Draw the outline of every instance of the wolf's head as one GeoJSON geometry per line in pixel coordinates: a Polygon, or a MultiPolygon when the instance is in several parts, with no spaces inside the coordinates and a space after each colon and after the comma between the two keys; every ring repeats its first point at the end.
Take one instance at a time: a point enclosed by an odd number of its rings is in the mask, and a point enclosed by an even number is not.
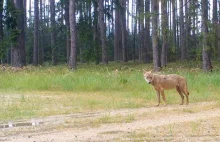
{"type": "Polygon", "coordinates": [[[152,71],[144,71],[144,73],[143,73],[145,81],[149,84],[151,84],[153,79],[153,75],[152,71]]]}

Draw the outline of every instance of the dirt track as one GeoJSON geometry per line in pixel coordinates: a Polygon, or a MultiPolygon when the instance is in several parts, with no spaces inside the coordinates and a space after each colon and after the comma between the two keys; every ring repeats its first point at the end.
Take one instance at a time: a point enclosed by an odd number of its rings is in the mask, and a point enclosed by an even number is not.
{"type": "Polygon", "coordinates": [[[2,128],[0,134],[0,141],[28,142],[55,141],[59,142],[62,141],[220,141],[220,106],[219,102],[205,102],[201,103],[197,103],[186,106],[172,105],[156,107],[132,109],[115,110],[102,112],[83,114],[78,114],[62,116],[56,116],[39,119],[42,121],[42,125],[34,126],[27,126],[11,128],[2,128]]]}

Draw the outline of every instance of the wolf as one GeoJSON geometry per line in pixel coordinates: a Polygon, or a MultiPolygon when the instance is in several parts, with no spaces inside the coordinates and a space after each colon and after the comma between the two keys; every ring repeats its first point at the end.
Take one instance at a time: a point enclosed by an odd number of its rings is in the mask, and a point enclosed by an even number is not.
{"type": "Polygon", "coordinates": [[[151,71],[144,71],[143,76],[144,74],[144,78],[147,83],[152,85],[156,91],[157,93],[158,104],[156,105],[159,106],[160,104],[160,97],[161,95],[164,102],[166,106],[166,103],[167,105],[166,98],[164,92],[164,90],[176,89],[179,94],[180,95],[182,100],[180,104],[181,105],[185,104],[184,103],[184,94],[186,98],[186,105],[190,104],[189,103],[189,93],[187,87],[187,82],[185,78],[181,76],[176,74],[162,75],[156,74],[151,71]]]}

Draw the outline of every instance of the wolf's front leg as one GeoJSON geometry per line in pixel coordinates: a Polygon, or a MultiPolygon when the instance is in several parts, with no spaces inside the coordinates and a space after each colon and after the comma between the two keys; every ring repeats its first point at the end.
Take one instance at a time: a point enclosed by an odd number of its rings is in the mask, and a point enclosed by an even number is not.
{"type": "Polygon", "coordinates": [[[160,104],[160,91],[157,90],[157,92],[156,90],[157,94],[158,104],[155,106],[159,106],[160,104]]]}
{"type": "Polygon", "coordinates": [[[161,93],[165,106],[167,105],[166,98],[164,92],[164,90],[162,90],[161,93]]]}

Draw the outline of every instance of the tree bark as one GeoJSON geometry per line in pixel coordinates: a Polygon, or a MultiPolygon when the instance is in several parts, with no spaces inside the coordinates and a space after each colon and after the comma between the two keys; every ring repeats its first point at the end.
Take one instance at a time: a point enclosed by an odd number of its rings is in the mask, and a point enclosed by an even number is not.
{"type": "Polygon", "coordinates": [[[93,38],[94,47],[95,57],[95,63],[98,64],[99,64],[100,60],[99,62],[99,38],[98,23],[98,3],[97,1],[93,1],[94,9],[94,18],[93,23],[94,27],[93,31],[94,29],[93,38]]]}
{"type": "Polygon", "coordinates": [[[31,0],[29,0],[29,25],[32,21],[31,8],[31,0]]]}
{"type": "Polygon", "coordinates": [[[104,2],[103,0],[99,0],[99,26],[101,35],[102,49],[102,60],[103,64],[108,64],[107,54],[106,39],[106,27],[104,21],[104,2]]]}
{"type": "MultiPolygon", "coordinates": [[[[218,59],[220,62],[220,10],[219,8],[218,17],[219,17],[218,20],[218,27],[217,25],[218,29],[218,33],[217,38],[218,36],[217,42],[218,50],[217,48],[218,52],[218,59]]],[[[218,3],[219,6],[218,6],[220,9],[220,2],[219,0],[218,3]]]]}
{"type": "Polygon", "coordinates": [[[143,53],[144,51],[143,59],[144,57],[143,61],[146,63],[150,62],[150,57],[148,56],[150,51],[150,46],[151,48],[150,42],[151,38],[150,40],[150,0],[145,0],[145,23],[144,38],[144,46],[143,53]]]}
{"type": "Polygon", "coordinates": [[[43,57],[44,55],[43,56],[44,46],[44,28],[43,24],[44,26],[43,19],[43,14],[42,7],[43,3],[42,5],[42,0],[40,0],[40,33],[38,34],[40,34],[39,38],[40,36],[39,42],[40,44],[38,50],[38,62],[41,66],[42,65],[44,61],[43,57]]]}
{"type": "Polygon", "coordinates": [[[75,12],[75,0],[71,0],[70,2],[69,0],[69,15],[70,31],[70,40],[71,38],[70,53],[69,68],[72,70],[76,70],[76,61],[77,57],[76,59],[77,53],[77,44],[76,31],[77,33],[76,29],[76,25],[75,12]]]}
{"type": "Polygon", "coordinates": [[[180,39],[179,43],[180,41],[181,56],[181,61],[182,61],[186,60],[186,56],[185,45],[185,37],[184,28],[184,24],[183,9],[183,0],[181,0],[179,1],[180,11],[180,18],[179,16],[180,20],[180,39]]]}
{"type": "Polygon", "coordinates": [[[55,65],[57,64],[57,55],[56,51],[57,53],[56,49],[57,51],[56,46],[56,39],[54,38],[56,38],[55,34],[56,36],[56,32],[55,28],[56,30],[55,19],[55,2],[54,0],[50,0],[50,8],[51,18],[50,16],[51,24],[51,40],[52,56],[52,64],[55,65]]]}
{"type": "Polygon", "coordinates": [[[203,70],[206,71],[212,71],[212,68],[210,56],[210,50],[208,46],[208,38],[207,40],[208,36],[208,0],[202,0],[202,28],[203,42],[202,46],[203,48],[202,52],[203,66],[203,70]]]}
{"type": "MultiPolygon", "coordinates": [[[[136,39],[137,31],[137,18],[132,18],[135,20],[133,20],[134,22],[133,26],[132,24],[133,28],[133,51],[132,49],[133,53],[133,62],[135,62],[136,58],[136,41],[137,37],[136,39]]],[[[133,10],[134,15],[136,16],[134,17],[137,17],[138,10],[137,9],[137,2],[135,5],[135,0],[132,0],[133,6],[132,4],[132,9],[134,9],[136,10],[133,10]],[[136,5],[136,9],[135,8],[136,5]]]]}
{"type": "Polygon", "coordinates": [[[214,55],[217,55],[217,58],[220,57],[220,55],[218,55],[218,46],[217,48],[218,40],[218,22],[217,11],[218,13],[217,4],[217,0],[213,0],[213,20],[212,18],[213,26],[213,31],[214,35],[213,42],[213,46],[212,44],[213,48],[217,51],[217,54],[214,55]]]}
{"type": "Polygon", "coordinates": [[[173,41],[172,39],[173,43],[173,46],[175,50],[176,54],[177,52],[177,46],[176,42],[177,44],[176,39],[176,0],[172,0],[172,17],[173,23],[172,21],[173,25],[172,23],[173,28],[172,26],[173,31],[172,33],[173,41]]]}
{"type": "Polygon", "coordinates": [[[39,32],[39,26],[38,28],[39,24],[38,22],[39,20],[39,11],[38,4],[38,0],[35,0],[34,3],[34,43],[33,58],[33,65],[36,66],[38,65],[38,51],[39,45],[38,46],[39,42],[38,38],[39,34],[38,30],[39,32]]]}
{"type": "Polygon", "coordinates": [[[144,60],[145,53],[144,52],[144,38],[145,40],[144,33],[144,19],[143,15],[145,14],[144,11],[144,1],[142,0],[138,0],[137,4],[138,6],[137,5],[138,10],[138,14],[139,28],[139,62],[143,62],[144,60]]]}
{"type": "Polygon", "coordinates": [[[122,58],[123,62],[127,62],[127,52],[126,37],[127,34],[126,29],[126,0],[121,0],[121,11],[120,9],[121,13],[121,20],[120,18],[121,25],[122,41],[122,58]]]}
{"type": "Polygon", "coordinates": [[[68,65],[70,53],[70,35],[69,37],[70,31],[69,16],[69,1],[67,0],[65,0],[65,16],[66,30],[66,49],[67,63],[68,65]]]}
{"type": "Polygon", "coordinates": [[[167,0],[162,0],[161,3],[162,19],[162,46],[161,61],[161,66],[164,67],[167,65],[167,47],[168,47],[167,45],[168,41],[167,43],[168,37],[167,39],[168,33],[168,22],[167,7],[167,0]]]}
{"type": "Polygon", "coordinates": [[[3,48],[2,42],[3,40],[3,20],[2,22],[3,14],[2,16],[3,8],[3,0],[0,0],[0,53],[1,51],[0,56],[0,61],[1,59],[0,64],[2,64],[2,60],[3,54],[2,56],[3,52],[2,54],[3,48]]]}
{"type": "Polygon", "coordinates": [[[185,25],[184,29],[185,37],[185,57],[187,60],[187,53],[189,48],[189,44],[190,32],[190,20],[189,15],[190,17],[189,12],[190,12],[189,7],[189,1],[187,0],[185,0],[185,5],[184,3],[185,11],[185,25]]]}
{"type": "Polygon", "coordinates": [[[17,26],[16,24],[16,30],[19,30],[19,32],[17,32],[16,42],[17,43],[12,46],[12,66],[17,67],[22,67],[26,65],[26,60],[25,49],[25,45],[24,36],[25,38],[24,31],[24,15],[23,0],[14,0],[14,5],[16,9],[16,10],[21,11],[17,16],[16,19],[17,26]]]}
{"type": "Polygon", "coordinates": [[[120,60],[119,57],[120,39],[120,20],[119,13],[120,15],[119,3],[115,3],[115,25],[114,40],[114,61],[120,60]]]}
{"type": "Polygon", "coordinates": [[[158,0],[153,0],[151,1],[152,3],[151,7],[152,6],[151,10],[152,8],[152,39],[153,55],[153,59],[154,69],[155,71],[159,71],[161,67],[160,63],[159,54],[158,39],[158,22],[159,10],[158,12],[159,8],[159,4],[158,0]]]}

